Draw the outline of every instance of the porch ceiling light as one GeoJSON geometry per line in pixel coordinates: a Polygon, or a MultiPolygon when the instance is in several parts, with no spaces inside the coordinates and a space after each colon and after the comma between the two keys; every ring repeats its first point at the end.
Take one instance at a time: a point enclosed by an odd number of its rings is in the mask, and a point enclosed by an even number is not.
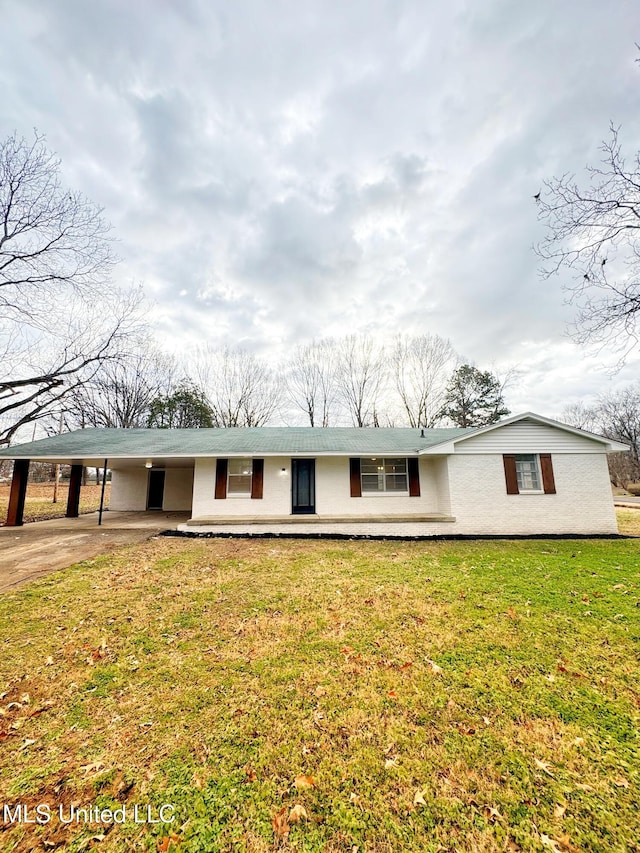
{"type": "Polygon", "coordinates": [[[152,468],[152,462],[151,460],[147,460],[145,463],[145,468],[149,469],[152,468]]]}

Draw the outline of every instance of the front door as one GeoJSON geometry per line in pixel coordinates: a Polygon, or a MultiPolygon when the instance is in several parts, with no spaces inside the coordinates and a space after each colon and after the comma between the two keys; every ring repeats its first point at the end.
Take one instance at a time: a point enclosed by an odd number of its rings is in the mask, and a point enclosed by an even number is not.
{"type": "Polygon", "coordinates": [[[163,509],[163,504],[165,477],[165,472],[160,470],[151,470],[149,473],[149,481],[148,494],[147,509],[152,510],[163,509]]]}
{"type": "Polygon", "coordinates": [[[292,514],[315,514],[315,459],[292,459],[292,514]]]}

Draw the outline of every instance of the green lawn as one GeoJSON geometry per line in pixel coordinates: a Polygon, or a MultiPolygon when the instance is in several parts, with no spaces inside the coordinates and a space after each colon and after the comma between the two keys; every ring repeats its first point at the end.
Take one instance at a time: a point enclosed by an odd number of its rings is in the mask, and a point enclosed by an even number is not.
{"type": "Polygon", "coordinates": [[[61,824],[55,815],[46,825],[0,825],[1,850],[323,851],[330,853],[417,851],[638,851],[640,835],[640,693],[638,655],[640,648],[640,540],[434,543],[159,539],[55,574],[0,599],[0,803],[60,806],[68,818],[70,806],[127,807],[125,824],[61,824]],[[175,806],[174,823],[136,824],[132,805],[175,806]]]}

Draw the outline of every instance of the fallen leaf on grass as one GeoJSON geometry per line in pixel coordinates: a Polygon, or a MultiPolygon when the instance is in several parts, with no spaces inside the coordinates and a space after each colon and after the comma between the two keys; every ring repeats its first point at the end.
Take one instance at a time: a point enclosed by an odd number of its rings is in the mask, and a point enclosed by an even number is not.
{"type": "Polygon", "coordinates": [[[255,782],[258,778],[256,773],[254,769],[250,765],[246,765],[244,769],[248,782],[255,782]]]}
{"type": "Polygon", "coordinates": [[[296,776],[294,782],[295,787],[300,790],[304,790],[315,787],[315,782],[312,776],[308,775],[301,774],[296,776]]]}
{"type": "Polygon", "coordinates": [[[289,813],[288,817],[288,821],[290,824],[299,822],[304,819],[308,819],[308,814],[304,806],[298,803],[293,806],[289,813]]]}
{"type": "Polygon", "coordinates": [[[389,758],[385,760],[385,769],[390,769],[396,766],[397,766],[398,763],[396,758],[389,758]]]}
{"type": "Polygon", "coordinates": [[[432,672],[437,675],[443,675],[443,669],[439,666],[432,660],[426,658],[425,661],[428,665],[432,672]]]}
{"type": "Polygon", "coordinates": [[[507,609],[506,614],[509,618],[513,620],[517,619],[517,614],[513,607],[512,608],[511,606],[507,609]]]}
{"type": "Polygon", "coordinates": [[[545,834],[541,834],[540,838],[542,845],[550,849],[555,853],[563,853],[563,852],[556,841],[545,834]]]}
{"type": "Polygon", "coordinates": [[[556,804],[554,808],[554,817],[559,818],[563,818],[566,812],[566,805],[560,804],[556,804]]]}
{"type": "Polygon", "coordinates": [[[290,830],[290,826],[286,816],[287,806],[283,806],[272,819],[272,829],[277,839],[282,839],[287,837],[290,830]]]}
{"type": "Polygon", "coordinates": [[[100,761],[95,762],[81,766],[80,769],[86,774],[92,772],[98,772],[104,769],[105,767],[104,763],[100,761]]]}
{"type": "Polygon", "coordinates": [[[492,806],[487,806],[483,809],[483,813],[485,817],[489,822],[493,823],[497,820],[504,820],[504,818],[498,809],[492,806]]]}
{"type": "Polygon", "coordinates": [[[427,805],[421,790],[417,790],[414,795],[413,802],[414,806],[421,805],[427,805]]]}
{"type": "Polygon", "coordinates": [[[157,841],[157,849],[158,853],[167,853],[171,840],[167,835],[157,841]]]}
{"type": "Polygon", "coordinates": [[[552,766],[550,763],[542,761],[537,758],[534,758],[534,762],[539,769],[552,778],[554,778],[551,772],[552,766]]]}
{"type": "Polygon", "coordinates": [[[618,777],[613,780],[613,784],[617,787],[627,789],[629,788],[629,784],[628,780],[623,777],[618,777]]]}
{"type": "Polygon", "coordinates": [[[397,694],[395,690],[389,690],[387,695],[388,695],[389,698],[395,699],[397,698],[397,694]]]}

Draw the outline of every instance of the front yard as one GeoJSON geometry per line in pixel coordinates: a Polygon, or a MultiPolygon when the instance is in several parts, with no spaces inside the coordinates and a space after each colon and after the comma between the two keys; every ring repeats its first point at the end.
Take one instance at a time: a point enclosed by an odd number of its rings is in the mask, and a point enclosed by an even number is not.
{"type": "Polygon", "coordinates": [[[62,571],[0,599],[0,804],[22,805],[33,819],[37,805],[49,808],[47,823],[0,823],[2,850],[319,851],[639,851],[640,690],[638,686],[640,543],[633,541],[422,543],[157,539],[62,571]],[[74,807],[120,810],[121,824],[80,812],[78,822],[66,824],[74,807]]]}

